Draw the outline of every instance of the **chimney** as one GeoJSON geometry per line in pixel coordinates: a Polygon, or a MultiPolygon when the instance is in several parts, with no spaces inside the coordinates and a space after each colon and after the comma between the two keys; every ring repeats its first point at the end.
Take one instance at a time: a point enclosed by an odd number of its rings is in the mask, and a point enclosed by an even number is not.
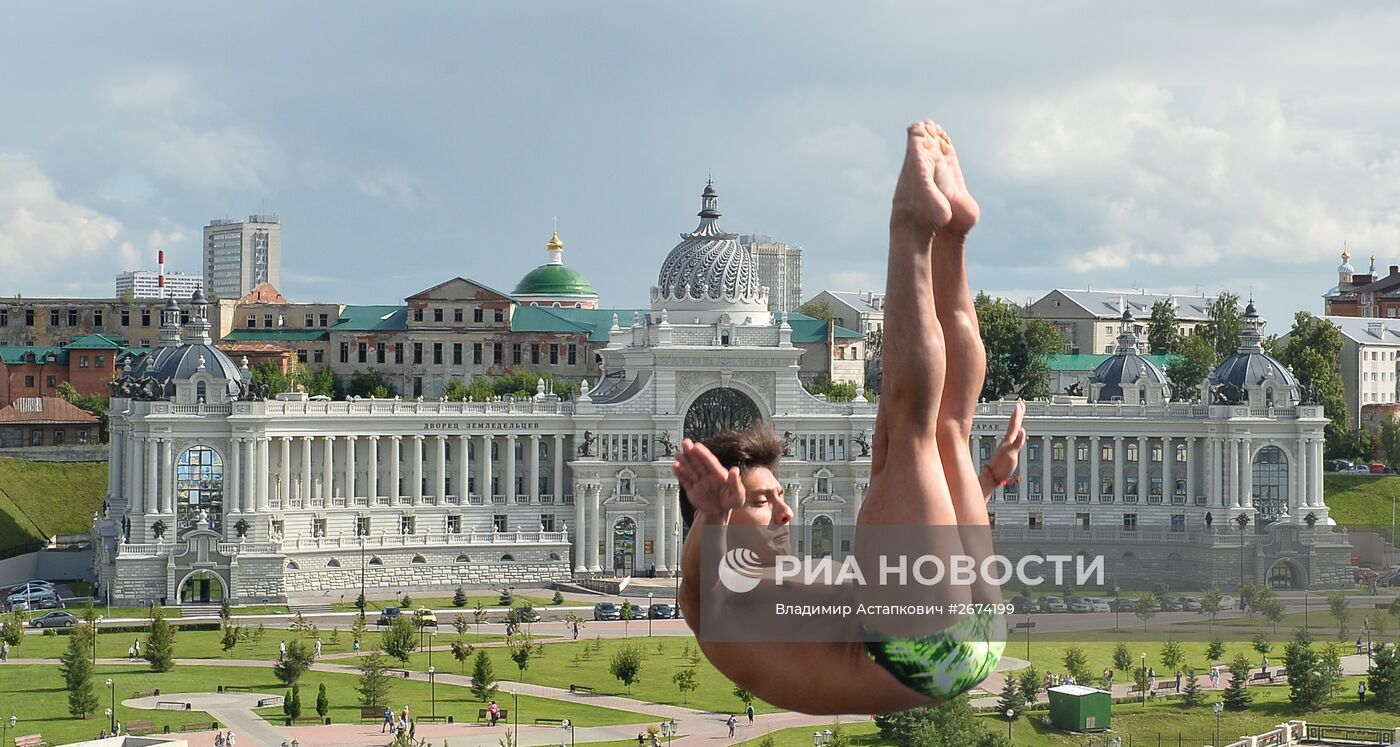
{"type": "Polygon", "coordinates": [[[1400,273],[1400,265],[1389,265],[1389,275],[1394,276],[1400,273]]]}

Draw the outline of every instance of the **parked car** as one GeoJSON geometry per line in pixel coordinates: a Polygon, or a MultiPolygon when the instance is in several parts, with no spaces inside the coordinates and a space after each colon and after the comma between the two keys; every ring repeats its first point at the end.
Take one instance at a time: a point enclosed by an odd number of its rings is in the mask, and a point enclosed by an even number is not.
{"type": "Polygon", "coordinates": [[[1182,611],[1183,608],[1181,603],[1175,599],[1168,597],[1159,599],[1159,607],[1162,612],[1175,612],[1182,611]]]}
{"type": "Polygon", "coordinates": [[[1375,571],[1367,568],[1357,566],[1353,568],[1353,582],[1361,584],[1368,584],[1374,581],[1378,581],[1379,574],[1375,571]]]}
{"type": "Polygon", "coordinates": [[[1092,612],[1110,612],[1112,611],[1108,602],[1101,599],[1090,599],[1089,602],[1092,612]]]}
{"type": "Polygon", "coordinates": [[[1119,597],[1110,604],[1111,611],[1118,612],[1134,612],[1136,609],[1136,599],[1125,597],[1119,597]]]}
{"type": "Polygon", "coordinates": [[[1077,613],[1085,613],[1092,612],[1092,608],[1089,602],[1083,599],[1074,599],[1068,603],[1068,612],[1077,613]]]}
{"type": "Polygon", "coordinates": [[[649,607],[648,617],[652,619],[671,619],[673,615],[672,607],[668,604],[662,603],[655,603],[649,607]]]}
{"type": "Polygon", "coordinates": [[[519,622],[526,623],[532,623],[539,622],[541,618],[539,613],[531,606],[521,606],[512,609],[510,614],[519,622]]]}
{"type": "Polygon", "coordinates": [[[54,611],[28,621],[30,626],[36,628],[70,628],[74,626],[78,623],[78,618],[74,615],[65,611],[54,611]]]}
{"type": "Polygon", "coordinates": [[[414,622],[416,627],[437,627],[438,622],[434,612],[426,607],[419,607],[414,614],[414,622]]]}
{"type": "Polygon", "coordinates": [[[24,583],[17,584],[8,588],[6,592],[11,595],[19,593],[38,591],[54,591],[54,586],[51,582],[42,580],[34,580],[24,583]]]}
{"type": "Polygon", "coordinates": [[[620,608],[615,603],[609,602],[601,602],[594,605],[594,621],[621,620],[621,615],[620,608]]]}
{"type": "Polygon", "coordinates": [[[1330,459],[1325,461],[1324,466],[1325,471],[1340,472],[1350,468],[1352,465],[1349,460],[1341,459],[1330,459]]]}
{"type": "Polygon", "coordinates": [[[52,589],[40,590],[35,589],[27,593],[23,592],[10,595],[7,601],[11,609],[23,609],[27,610],[40,609],[50,609],[61,608],[62,604],[57,595],[52,589]]]}
{"type": "Polygon", "coordinates": [[[1201,610],[1201,605],[1199,599],[1183,596],[1177,599],[1181,606],[1183,611],[1198,612],[1201,610]]]}
{"type": "Polygon", "coordinates": [[[1224,595],[1221,597],[1220,604],[1221,610],[1232,610],[1236,608],[1238,602],[1236,598],[1230,595],[1224,595]]]}
{"type": "Polygon", "coordinates": [[[1017,597],[1010,600],[1016,613],[1023,614],[1037,613],[1041,611],[1039,604],[1033,599],[1029,597],[1017,597]]]}
{"type": "Polygon", "coordinates": [[[1384,474],[1386,471],[1386,465],[1379,462],[1374,462],[1369,465],[1369,470],[1371,474],[1384,474]]]}
{"type": "Polygon", "coordinates": [[[1056,597],[1046,597],[1042,599],[1042,607],[1045,611],[1061,613],[1068,611],[1068,606],[1063,599],[1056,597]]]}
{"type": "Polygon", "coordinates": [[[1371,474],[1371,471],[1369,467],[1365,465],[1355,465],[1339,471],[1344,474],[1371,474]]]}
{"type": "Polygon", "coordinates": [[[397,607],[387,607],[382,610],[378,619],[377,624],[381,626],[387,626],[391,624],[402,615],[402,610],[397,607]]]}

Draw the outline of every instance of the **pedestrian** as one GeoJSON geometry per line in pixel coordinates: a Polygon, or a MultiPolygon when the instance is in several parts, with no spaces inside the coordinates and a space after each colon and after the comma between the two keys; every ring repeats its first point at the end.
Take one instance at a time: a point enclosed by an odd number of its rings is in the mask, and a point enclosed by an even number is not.
{"type": "Polygon", "coordinates": [[[105,728],[100,730],[99,735],[99,740],[105,740],[108,736],[105,728]]]}
{"type": "Polygon", "coordinates": [[[360,642],[358,638],[353,641],[352,648],[353,653],[358,654],[360,650],[360,642]]]}
{"type": "Polygon", "coordinates": [[[1359,702],[1364,703],[1364,700],[1366,692],[1366,686],[1364,681],[1358,683],[1357,691],[1359,702]]]}
{"type": "Polygon", "coordinates": [[[279,643],[279,649],[278,660],[280,661],[285,658],[286,654],[286,645],[284,640],[279,643]]]}
{"type": "Polygon", "coordinates": [[[730,714],[727,720],[727,724],[729,731],[728,737],[734,738],[736,734],[737,718],[732,714],[730,714]]]}
{"type": "Polygon", "coordinates": [[[1183,677],[1182,672],[1178,670],[1175,675],[1176,692],[1180,693],[1181,691],[1183,677]]]}
{"type": "Polygon", "coordinates": [[[0,642],[0,663],[7,663],[9,654],[10,647],[8,641],[0,642]]]}
{"type": "Polygon", "coordinates": [[[1363,652],[1363,645],[1362,640],[1359,636],[1355,644],[1356,654],[1359,655],[1363,652]]]}
{"type": "Polygon", "coordinates": [[[225,743],[225,747],[235,747],[235,736],[233,731],[229,730],[226,734],[225,743]]]}
{"type": "Polygon", "coordinates": [[[495,726],[500,718],[500,710],[497,702],[493,700],[489,702],[488,713],[490,724],[490,726],[495,726]]]}
{"type": "Polygon", "coordinates": [[[576,620],[572,625],[573,635],[573,639],[577,640],[579,636],[579,632],[580,628],[579,624],[576,620]]]}
{"type": "Polygon", "coordinates": [[[638,747],[645,747],[645,743],[646,737],[645,732],[639,731],[638,736],[637,734],[638,747]]]}
{"type": "Polygon", "coordinates": [[[752,703],[746,704],[746,713],[748,721],[751,725],[753,723],[755,714],[755,710],[752,703]]]}
{"type": "Polygon", "coordinates": [[[133,645],[135,652],[135,658],[141,658],[141,647],[140,640],[136,639],[133,645]]]}
{"type": "Polygon", "coordinates": [[[315,644],[315,652],[314,657],[319,659],[322,655],[322,640],[318,637],[315,644]]]}
{"type": "Polygon", "coordinates": [[[653,732],[650,736],[650,741],[651,747],[660,747],[660,742],[658,733],[653,732]]]}
{"type": "Polygon", "coordinates": [[[1261,673],[1267,674],[1269,665],[1269,662],[1266,655],[1263,655],[1261,661],[1261,673]]]}
{"type": "Polygon", "coordinates": [[[408,723],[409,738],[411,740],[415,738],[416,728],[416,720],[410,720],[408,723]]]}
{"type": "Polygon", "coordinates": [[[381,733],[385,733],[392,729],[394,721],[392,710],[386,706],[384,710],[383,717],[384,722],[382,726],[381,733]]]}
{"type": "Polygon", "coordinates": [[[214,747],[225,747],[224,740],[222,732],[216,732],[216,735],[214,739],[214,747]]]}

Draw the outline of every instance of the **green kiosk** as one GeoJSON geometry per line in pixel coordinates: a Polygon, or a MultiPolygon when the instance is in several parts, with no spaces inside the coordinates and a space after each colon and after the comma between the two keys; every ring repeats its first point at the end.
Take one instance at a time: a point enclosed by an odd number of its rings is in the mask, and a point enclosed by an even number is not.
{"type": "Polygon", "coordinates": [[[1054,728],[1072,731],[1091,731],[1104,730],[1110,727],[1112,700],[1110,693],[1099,689],[1076,685],[1063,685],[1048,689],[1050,721],[1054,728]]]}

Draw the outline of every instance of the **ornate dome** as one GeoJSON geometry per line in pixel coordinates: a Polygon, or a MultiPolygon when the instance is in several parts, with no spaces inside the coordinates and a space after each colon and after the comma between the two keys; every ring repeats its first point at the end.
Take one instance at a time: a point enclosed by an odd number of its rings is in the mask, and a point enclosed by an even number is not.
{"type": "Polygon", "coordinates": [[[1342,263],[1338,268],[1339,275],[1344,275],[1348,281],[1354,273],[1354,268],[1349,261],[1350,255],[1348,251],[1345,248],[1342,254],[1342,263]]]}
{"type": "Polygon", "coordinates": [[[146,356],[134,367],[122,373],[117,382],[134,385],[149,395],[167,398],[175,396],[175,381],[183,381],[200,372],[227,381],[228,395],[236,399],[244,389],[243,370],[226,354],[215,347],[209,336],[209,323],[207,319],[207,303],[201,291],[196,291],[191,298],[190,322],[182,339],[179,326],[180,308],[171,298],[162,310],[161,346],[146,356]]]}
{"type": "Polygon", "coordinates": [[[1167,376],[1157,365],[1140,354],[1138,347],[1138,336],[1134,326],[1135,320],[1130,310],[1125,306],[1121,319],[1122,325],[1114,354],[1095,368],[1090,377],[1091,397],[1098,402],[1110,402],[1124,399],[1124,385],[1146,384],[1155,387],[1162,387],[1163,399],[1170,397],[1170,385],[1167,376]]]}
{"type": "Polygon", "coordinates": [[[567,297],[570,301],[581,297],[588,297],[596,301],[598,294],[586,277],[580,272],[563,264],[562,255],[564,244],[560,239],[556,230],[547,245],[547,262],[537,267],[528,273],[519,281],[512,294],[525,300],[549,300],[549,297],[567,297]]]}
{"type": "MultiPolygon", "coordinates": [[[[766,289],[759,282],[756,265],[749,250],[738,242],[738,235],[724,232],[718,223],[717,193],[711,181],[702,192],[702,209],[698,214],[701,220],[695,231],[681,234],[682,241],[674,247],[663,262],[653,294],[654,305],[670,301],[707,301],[749,305],[766,295],[766,289]]],[[[766,309],[766,297],[760,307],[766,309]]]]}
{"type": "Polygon", "coordinates": [[[1262,345],[1262,331],[1263,323],[1259,318],[1252,300],[1247,306],[1244,315],[1244,328],[1240,335],[1240,345],[1237,352],[1218,366],[1209,376],[1209,383],[1218,403],[1233,404],[1244,404],[1249,402],[1248,387],[1266,386],[1271,381],[1277,383],[1280,389],[1274,401],[1281,405],[1297,404],[1298,382],[1292,373],[1281,363],[1263,352],[1262,345]]]}

